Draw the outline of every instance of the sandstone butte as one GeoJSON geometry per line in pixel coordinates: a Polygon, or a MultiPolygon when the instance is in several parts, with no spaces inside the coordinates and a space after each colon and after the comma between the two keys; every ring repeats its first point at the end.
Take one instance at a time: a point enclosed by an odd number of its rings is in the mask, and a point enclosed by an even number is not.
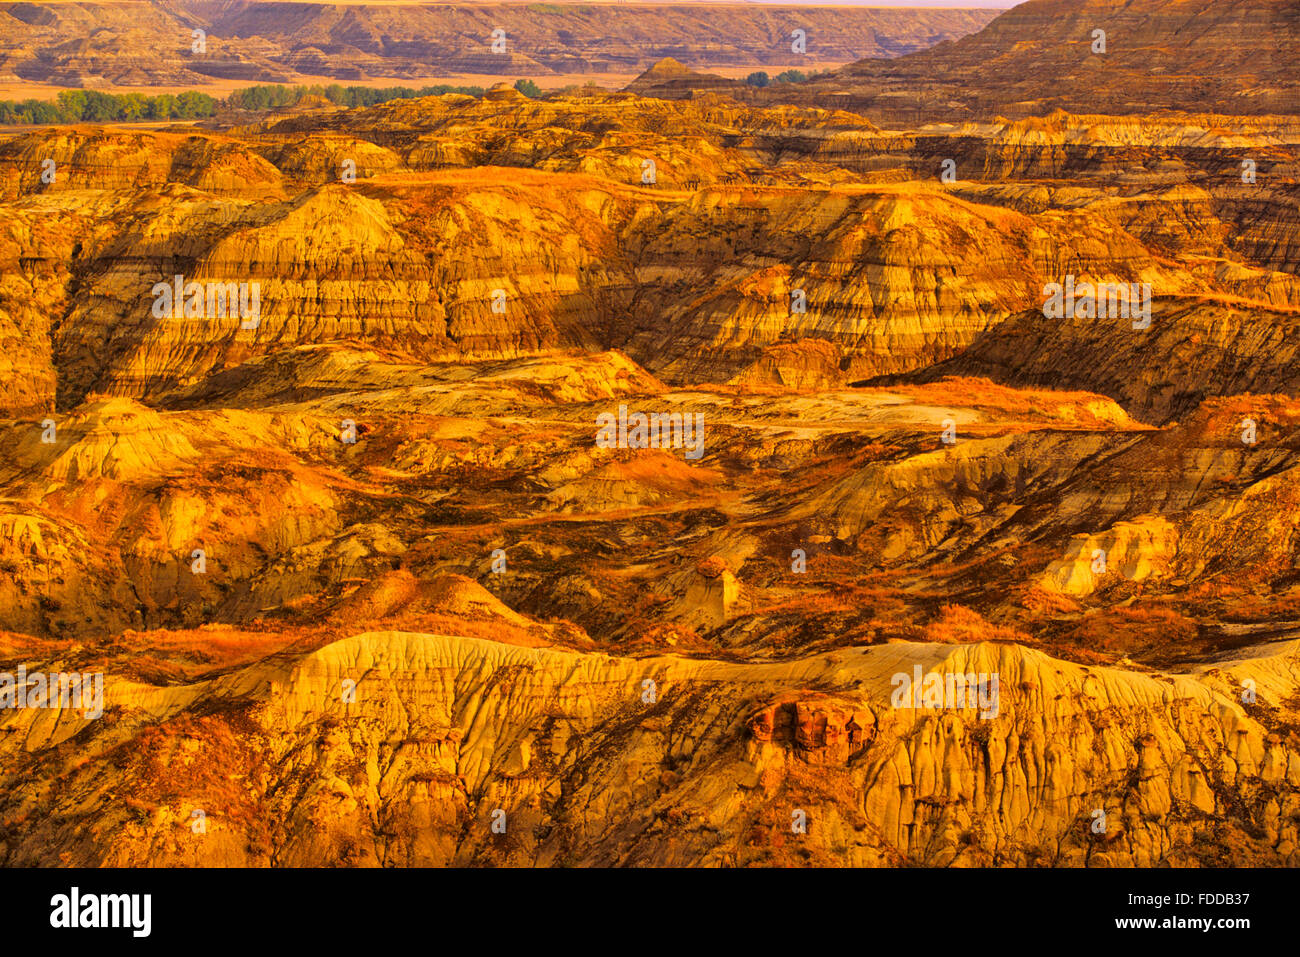
{"type": "MultiPolygon", "coordinates": [[[[1294,341],[1300,298],[1300,118],[1273,95],[1295,78],[1259,49],[1289,50],[1283,5],[1241,0],[1212,5],[1222,52],[1203,100],[1161,110],[1160,91],[1125,59],[1124,28],[1210,76],[1209,52],[1184,30],[1186,3],[1074,1],[1022,5],[969,38],[898,58],[896,71],[941,59],[971,81],[967,107],[937,119],[871,107],[885,67],[869,61],[786,92],[740,90],[668,63],[624,92],[592,89],[529,100],[509,87],[342,110],[323,105],[200,127],[48,127],[4,132],[0,158],[0,671],[103,673],[103,716],[72,707],[0,710],[0,863],[11,865],[435,865],[1294,866],[1300,862],[1300,394],[1294,341]],[[1084,25],[1124,10],[1110,43],[1124,65],[1033,109],[1004,109],[1029,75],[1064,63],[1045,24],[1084,25]],[[619,408],[704,416],[706,452],[596,448],[596,419],[619,408]],[[1044,318],[1043,287],[1065,278],[1151,287],[1150,320],[1044,318]],[[179,274],[187,281],[260,284],[259,321],[156,313],[152,289],[179,274]],[[997,708],[898,706],[896,678],[920,673],[998,676],[997,708]],[[1242,24],[1267,13],[1276,28],[1250,48],[1242,24]]],[[[936,90],[899,72],[888,80],[925,106],[936,90]]]]}

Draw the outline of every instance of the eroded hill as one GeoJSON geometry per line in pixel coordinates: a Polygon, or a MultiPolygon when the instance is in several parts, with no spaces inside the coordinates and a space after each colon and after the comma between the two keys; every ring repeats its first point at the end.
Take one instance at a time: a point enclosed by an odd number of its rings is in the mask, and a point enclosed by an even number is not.
{"type": "Polygon", "coordinates": [[[233,129],[59,127],[0,140],[0,659],[6,672],[103,674],[99,705],[30,703],[1,710],[0,860],[7,864],[1296,865],[1300,794],[1300,395],[1291,346],[1300,298],[1300,127],[1290,113],[1088,114],[903,126],[849,110],[594,91],[535,99],[504,89],[349,110],[310,109],[233,129]],[[1050,310],[1051,285],[1132,290],[1124,315],[1050,310]]]}

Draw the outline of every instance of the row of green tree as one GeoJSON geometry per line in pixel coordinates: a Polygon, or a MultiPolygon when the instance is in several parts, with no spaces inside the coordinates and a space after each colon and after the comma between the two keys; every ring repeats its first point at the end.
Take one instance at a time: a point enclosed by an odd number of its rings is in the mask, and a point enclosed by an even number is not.
{"type": "MultiPolygon", "coordinates": [[[[112,94],[91,90],[65,90],[52,101],[32,99],[17,101],[0,100],[0,125],[48,125],[87,122],[117,122],[196,119],[213,116],[222,108],[259,112],[296,105],[306,97],[322,98],[343,107],[365,107],[388,101],[454,93],[483,96],[484,88],[476,86],[435,85],[419,88],[401,87],[378,88],[333,84],[329,85],[259,85],[234,91],[222,101],[196,91],[148,96],[137,93],[112,94]]],[[[514,87],[529,97],[539,97],[543,93],[532,81],[520,79],[514,87]]]]}
{"type": "Polygon", "coordinates": [[[149,120],[194,119],[215,115],[219,102],[209,95],[193,91],[149,96],[137,93],[113,94],[78,89],[62,91],[53,102],[31,99],[19,101],[0,100],[0,124],[47,124],[149,120]]]}
{"type": "Polygon", "coordinates": [[[226,107],[258,112],[292,106],[307,97],[321,98],[343,107],[365,107],[392,100],[434,96],[454,93],[481,96],[485,89],[475,86],[434,85],[416,89],[402,86],[383,88],[331,85],[261,85],[234,91],[225,100],[226,107]]]}
{"type": "Polygon", "coordinates": [[[759,71],[749,74],[745,80],[748,85],[758,87],[765,87],[775,83],[802,83],[814,78],[831,72],[830,70],[816,71],[810,74],[805,74],[802,70],[790,69],[771,77],[765,71],[759,71]]]}

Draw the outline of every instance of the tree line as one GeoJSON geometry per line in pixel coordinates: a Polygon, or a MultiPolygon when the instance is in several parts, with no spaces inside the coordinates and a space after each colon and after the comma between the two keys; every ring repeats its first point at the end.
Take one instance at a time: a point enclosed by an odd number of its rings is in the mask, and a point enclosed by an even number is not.
{"type": "Polygon", "coordinates": [[[293,106],[306,97],[322,98],[336,105],[346,107],[366,107],[393,100],[443,95],[453,93],[482,96],[485,88],[477,86],[434,85],[416,89],[402,86],[380,88],[334,84],[326,85],[282,85],[260,85],[234,91],[223,102],[227,108],[259,112],[293,106]]]}
{"type": "Polygon", "coordinates": [[[219,102],[207,94],[190,91],[178,94],[143,95],[138,93],[110,94],[92,90],[63,90],[53,101],[30,99],[18,101],[0,100],[0,124],[54,124],[148,120],[192,119],[215,115],[219,102]]]}
{"type": "MultiPolygon", "coordinates": [[[[279,85],[254,86],[233,91],[223,101],[198,91],[150,96],[138,93],[111,93],[78,89],[61,91],[53,101],[30,99],[18,101],[0,100],[0,125],[50,125],[86,122],[118,122],[199,119],[216,115],[221,109],[262,112],[296,105],[306,97],[318,97],[343,107],[365,107],[388,101],[454,93],[482,96],[485,88],[477,86],[438,85],[413,88],[400,86],[384,88],[339,85],[279,85]]],[[[542,96],[541,90],[530,80],[518,80],[514,86],[528,97],[542,96]]]]}
{"type": "Polygon", "coordinates": [[[808,74],[796,69],[790,69],[771,77],[765,71],[759,71],[749,74],[745,79],[746,84],[757,87],[765,87],[773,84],[790,83],[801,83],[831,73],[829,69],[808,74]]]}

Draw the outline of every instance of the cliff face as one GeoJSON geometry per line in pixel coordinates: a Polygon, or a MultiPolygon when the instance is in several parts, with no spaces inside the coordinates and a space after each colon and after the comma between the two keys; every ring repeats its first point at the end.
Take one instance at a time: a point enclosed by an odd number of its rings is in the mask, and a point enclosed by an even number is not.
{"type": "MultiPolygon", "coordinates": [[[[905,70],[948,69],[943,85],[954,90],[965,82],[975,83],[975,98],[988,102],[1034,101],[1033,106],[1120,113],[1147,112],[1156,108],[1195,109],[1211,108],[1242,115],[1289,111],[1299,81],[1292,67],[1300,50],[1300,10],[1286,0],[1231,0],[1211,5],[1174,0],[1134,4],[1115,0],[1033,0],[1010,9],[974,36],[960,40],[908,64],[905,70]],[[1104,31],[1104,48],[1095,32],[1104,31]]],[[[848,69],[850,77],[873,78],[879,64],[864,63],[848,69]]]]}
{"type": "Polygon", "coordinates": [[[1040,299],[1042,286],[1066,264],[1108,282],[1151,281],[1163,289],[1189,289],[1196,283],[1189,275],[1157,263],[1138,241],[1085,216],[1057,216],[1042,219],[955,200],[943,190],[908,185],[818,190],[752,190],[736,194],[701,192],[686,207],[645,225],[649,239],[637,250],[639,274],[674,277],[648,293],[658,318],[628,340],[630,353],[669,377],[691,380],[734,373],[780,337],[827,338],[847,353],[846,374],[854,379],[905,371],[939,361],[962,349],[979,332],[1040,299]],[[723,240],[726,257],[699,256],[701,231],[723,240]]]}

